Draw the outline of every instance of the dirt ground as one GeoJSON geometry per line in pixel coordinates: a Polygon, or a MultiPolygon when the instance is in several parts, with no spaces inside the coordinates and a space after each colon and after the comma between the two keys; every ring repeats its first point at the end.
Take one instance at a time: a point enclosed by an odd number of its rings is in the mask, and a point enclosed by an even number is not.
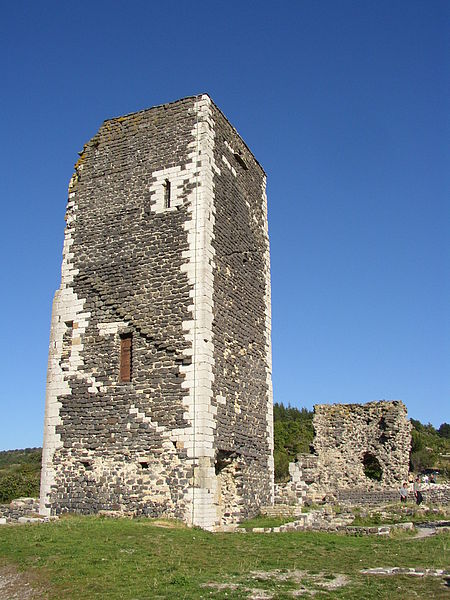
{"type": "Polygon", "coordinates": [[[45,592],[29,574],[18,570],[13,566],[9,565],[7,566],[0,566],[0,600],[44,600],[48,597],[45,592]]]}

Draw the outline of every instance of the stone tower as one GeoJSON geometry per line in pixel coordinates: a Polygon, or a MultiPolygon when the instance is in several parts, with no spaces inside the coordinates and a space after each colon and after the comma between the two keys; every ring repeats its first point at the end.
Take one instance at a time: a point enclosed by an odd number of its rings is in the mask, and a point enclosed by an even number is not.
{"type": "Polygon", "coordinates": [[[48,370],[41,496],[41,513],[116,511],[178,518],[209,529],[257,513],[259,505],[271,503],[273,496],[270,275],[265,174],[239,135],[207,95],[200,95],[106,121],[84,148],[69,185],[61,283],[53,302],[48,370]]]}

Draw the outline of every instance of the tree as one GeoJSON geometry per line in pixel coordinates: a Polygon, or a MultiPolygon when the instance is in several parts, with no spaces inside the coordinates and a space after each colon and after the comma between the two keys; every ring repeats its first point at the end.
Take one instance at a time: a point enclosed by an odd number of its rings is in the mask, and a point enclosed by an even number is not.
{"type": "Polygon", "coordinates": [[[446,423],[442,423],[439,428],[438,431],[438,435],[443,438],[450,439],[450,424],[446,423]]]}
{"type": "Polygon", "coordinates": [[[309,453],[310,446],[314,435],[312,423],[313,412],[304,408],[300,409],[294,408],[290,406],[285,406],[281,403],[274,403],[274,448],[275,480],[279,482],[287,480],[289,476],[288,468],[289,462],[293,461],[298,453],[309,453]]]}

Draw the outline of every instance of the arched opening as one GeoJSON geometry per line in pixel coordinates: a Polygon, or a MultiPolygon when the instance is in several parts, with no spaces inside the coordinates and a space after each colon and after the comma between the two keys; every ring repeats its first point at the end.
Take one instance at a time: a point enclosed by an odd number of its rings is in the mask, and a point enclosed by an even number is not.
{"type": "Polygon", "coordinates": [[[363,460],[364,473],[367,478],[377,481],[381,481],[383,473],[382,468],[377,458],[370,452],[366,452],[364,455],[363,460]]]}

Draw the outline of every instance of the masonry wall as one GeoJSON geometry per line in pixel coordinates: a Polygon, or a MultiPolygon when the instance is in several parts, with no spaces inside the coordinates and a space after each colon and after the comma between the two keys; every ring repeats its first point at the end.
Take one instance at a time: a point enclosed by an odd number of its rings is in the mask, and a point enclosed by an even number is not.
{"type": "Polygon", "coordinates": [[[382,401],[358,404],[314,405],[313,425],[315,434],[313,444],[314,453],[297,455],[295,462],[289,464],[290,481],[275,485],[275,504],[295,503],[300,505],[305,502],[336,501],[353,504],[389,501],[385,499],[398,499],[399,490],[403,482],[408,480],[411,443],[411,424],[408,419],[405,405],[398,401],[382,401]],[[373,464],[373,458],[377,461],[376,475],[381,476],[377,479],[373,478],[374,472],[367,469],[367,458],[373,464]]]}
{"type": "Polygon", "coordinates": [[[358,487],[389,487],[400,486],[402,482],[408,479],[411,442],[411,425],[407,417],[406,405],[399,401],[382,401],[358,404],[315,405],[313,423],[315,434],[313,445],[318,458],[320,484],[331,489],[358,487]],[[365,474],[365,459],[372,457],[378,461],[382,475],[379,481],[372,479],[365,474]]]}
{"type": "Polygon", "coordinates": [[[207,527],[250,512],[252,495],[256,500],[254,507],[271,496],[271,474],[262,475],[271,461],[270,294],[267,227],[263,171],[246,149],[252,175],[230,189],[227,166],[221,160],[216,140],[232,139],[246,146],[207,96],[198,96],[105,122],[82,152],[69,187],[61,284],[54,301],[49,355],[41,496],[41,513],[76,511],[86,513],[107,510],[174,517],[207,527]],[[222,276],[231,225],[246,248],[253,248],[260,256],[254,270],[240,275],[240,264],[229,264],[230,275],[222,276]],[[233,351],[254,348],[249,356],[256,381],[245,391],[248,369],[241,360],[243,393],[223,361],[226,340],[232,340],[233,351]],[[132,335],[132,381],[122,384],[119,379],[121,335],[132,335]],[[167,180],[170,184],[170,207],[166,195],[167,180]],[[238,321],[229,321],[232,313],[239,315],[238,321]],[[247,221],[259,217],[256,227],[247,221]],[[242,205],[253,207],[242,213],[242,205]]]}
{"type": "MultiPolygon", "coordinates": [[[[338,502],[343,505],[371,505],[386,504],[392,502],[399,502],[399,489],[383,488],[370,490],[358,488],[352,489],[340,489],[336,497],[338,502]]],[[[445,506],[450,506],[450,485],[446,484],[421,484],[421,489],[423,496],[425,505],[434,504],[445,506]]],[[[412,488],[412,484],[409,484],[409,491],[408,500],[414,503],[414,498],[412,488]]]]}
{"type": "Polygon", "coordinates": [[[219,493],[223,498],[222,515],[232,521],[255,513],[258,507],[273,502],[273,463],[272,398],[271,377],[269,241],[267,227],[267,202],[265,192],[265,174],[244,143],[218,109],[213,107],[215,130],[214,159],[221,172],[214,175],[216,205],[213,242],[215,267],[214,272],[214,312],[213,329],[215,353],[213,395],[217,409],[217,427],[215,433],[215,444],[222,463],[215,467],[219,475],[219,493]],[[229,486],[238,486],[239,493],[229,496],[229,486]]]}

